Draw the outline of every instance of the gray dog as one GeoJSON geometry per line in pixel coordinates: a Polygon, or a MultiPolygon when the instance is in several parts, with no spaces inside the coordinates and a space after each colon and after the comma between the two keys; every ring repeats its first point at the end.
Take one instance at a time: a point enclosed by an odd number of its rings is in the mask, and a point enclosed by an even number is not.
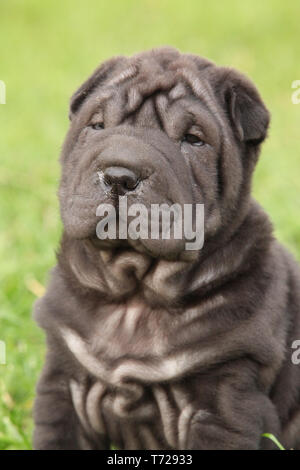
{"type": "Polygon", "coordinates": [[[100,66],[72,97],[70,108],[71,125],[62,150],[62,173],[59,194],[64,230],[58,260],[45,296],[35,304],[35,318],[46,332],[48,348],[46,363],[37,388],[34,445],[36,449],[109,449],[112,444],[121,449],[250,449],[273,448],[273,444],[261,434],[272,433],[288,448],[300,449],[300,367],[292,363],[292,343],[300,337],[300,276],[298,266],[288,253],[274,238],[268,217],[250,195],[251,178],[269,123],[269,114],[253,84],[235,70],[219,67],[205,59],[168,48],[161,48],[133,56],[113,58],[100,66]],[[120,197],[127,198],[128,205],[140,203],[149,208],[151,204],[205,204],[205,242],[202,250],[185,250],[184,239],[128,239],[101,240],[96,236],[97,208],[102,202],[118,208],[120,197]]]}

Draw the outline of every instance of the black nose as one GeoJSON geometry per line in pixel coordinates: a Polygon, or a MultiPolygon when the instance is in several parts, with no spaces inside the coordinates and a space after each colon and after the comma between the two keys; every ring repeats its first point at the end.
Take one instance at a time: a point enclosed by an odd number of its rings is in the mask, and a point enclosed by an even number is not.
{"type": "Polygon", "coordinates": [[[105,169],[103,177],[105,185],[109,187],[113,191],[119,194],[123,195],[129,191],[133,190],[138,186],[139,182],[139,177],[132,171],[127,168],[123,167],[113,166],[114,167],[109,167],[105,169]]]}

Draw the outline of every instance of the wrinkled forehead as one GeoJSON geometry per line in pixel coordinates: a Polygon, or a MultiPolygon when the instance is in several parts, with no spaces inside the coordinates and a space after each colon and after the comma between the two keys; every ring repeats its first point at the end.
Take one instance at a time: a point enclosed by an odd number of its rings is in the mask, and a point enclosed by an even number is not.
{"type": "Polygon", "coordinates": [[[201,71],[186,60],[181,60],[181,64],[177,61],[169,64],[167,67],[163,67],[153,60],[142,61],[136,60],[124,65],[122,69],[116,72],[97,88],[93,92],[87,103],[91,119],[104,121],[106,126],[116,126],[120,124],[135,124],[154,127],[171,127],[176,134],[177,121],[185,114],[186,122],[180,124],[189,126],[199,113],[206,114],[207,119],[217,114],[216,103],[211,85],[205,70],[210,65],[205,65],[201,71]]]}

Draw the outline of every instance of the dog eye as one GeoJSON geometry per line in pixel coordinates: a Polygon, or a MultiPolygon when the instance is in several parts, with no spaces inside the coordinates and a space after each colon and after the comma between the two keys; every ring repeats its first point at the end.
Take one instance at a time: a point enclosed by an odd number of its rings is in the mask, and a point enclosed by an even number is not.
{"type": "Polygon", "coordinates": [[[186,142],[190,144],[190,145],[197,146],[202,146],[206,143],[197,136],[189,133],[185,135],[182,141],[182,142],[186,142]]]}
{"type": "Polygon", "coordinates": [[[104,124],[101,122],[96,122],[98,123],[91,124],[92,129],[96,130],[100,130],[104,129],[104,124]]]}

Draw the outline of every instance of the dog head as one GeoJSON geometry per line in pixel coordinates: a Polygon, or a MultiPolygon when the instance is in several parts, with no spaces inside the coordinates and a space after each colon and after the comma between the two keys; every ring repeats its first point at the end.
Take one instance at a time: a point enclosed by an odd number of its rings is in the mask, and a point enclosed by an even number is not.
{"type": "Polygon", "coordinates": [[[120,202],[126,198],[127,207],[137,204],[143,205],[148,215],[153,204],[177,205],[181,209],[186,204],[203,204],[205,213],[205,244],[220,237],[224,233],[233,232],[246,215],[249,201],[251,175],[258,156],[260,144],[265,139],[269,122],[269,114],[253,84],[242,75],[234,70],[217,66],[208,60],[188,54],[181,54],[172,48],[161,48],[136,55],[130,58],[122,57],[113,58],[100,66],[72,97],[70,107],[71,124],[62,152],[62,175],[59,193],[63,223],[67,237],[78,239],[91,239],[102,248],[126,245],[154,257],[164,257],[168,259],[196,259],[198,252],[186,252],[186,238],[157,239],[153,238],[137,239],[128,233],[128,239],[100,240],[96,238],[97,208],[102,204],[110,204],[118,210],[120,202]]]}

